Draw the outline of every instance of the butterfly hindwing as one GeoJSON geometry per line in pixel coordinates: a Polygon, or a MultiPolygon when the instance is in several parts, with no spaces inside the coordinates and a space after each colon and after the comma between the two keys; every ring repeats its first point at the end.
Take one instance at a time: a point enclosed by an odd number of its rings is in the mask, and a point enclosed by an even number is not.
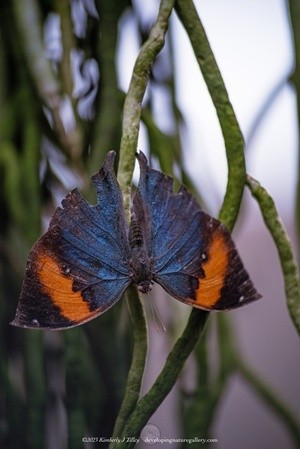
{"type": "Polygon", "coordinates": [[[29,254],[26,273],[15,319],[13,323],[18,326],[50,329],[67,328],[89,320],[105,311],[119,299],[130,282],[128,265],[129,251],[126,235],[127,230],[121,193],[113,170],[114,152],[109,153],[103,166],[99,173],[93,177],[98,196],[96,205],[88,204],[76,189],[65,197],[62,203],[63,207],[57,209],[50,223],[49,230],[36,243],[29,254]]]}

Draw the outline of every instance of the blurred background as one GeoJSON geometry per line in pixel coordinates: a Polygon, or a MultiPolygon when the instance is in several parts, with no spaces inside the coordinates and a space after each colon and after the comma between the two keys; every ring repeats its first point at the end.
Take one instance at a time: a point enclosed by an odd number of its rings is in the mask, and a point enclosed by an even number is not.
{"type": "MultiPolygon", "coordinates": [[[[139,48],[147,37],[158,11],[158,1],[96,0],[15,0],[0,3],[0,320],[0,448],[82,448],[82,436],[110,436],[123,393],[132,350],[130,324],[125,302],[120,303],[101,317],[79,329],[63,332],[25,331],[8,326],[14,315],[29,249],[37,237],[46,230],[52,212],[69,190],[78,185],[87,198],[94,198],[88,178],[99,169],[107,151],[119,148],[123,103],[139,48]]],[[[298,256],[297,231],[298,134],[297,85],[300,76],[295,69],[295,49],[300,36],[300,7],[292,0],[239,1],[235,0],[196,0],[195,4],[208,36],[245,138],[247,171],[261,182],[273,198],[298,256]]],[[[178,178],[193,191],[206,211],[217,217],[226,186],[227,169],[223,140],[215,111],[186,34],[173,12],[165,46],[155,62],[144,100],[139,148],[150,157],[152,165],[178,178]]],[[[162,438],[182,438],[194,436],[219,439],[211,446],[221,448],[287,449],[296,447],[295,439],[278,410],[241,373],[229,372],[211,406],[209,400],[218,375],[223,334],[219,318],[211,314],[206,338],[189,360],[176,386],[148,423],[158,429],[162,438]],[[199,392],[202,372],[208,373],[209,379],[199,392]],[[210,404],[207,409],[198,404],[210,404]]],[[[256,374],[298,421],[300,416],[299,359],[299,338],[287,312],[282,275],[275,246],[263,222],[257,205],[246,190],[240,215],[233,236],[246,267],[263,298],[256,303],[226,315],[237,351],[256,374]]],[[[189,307],[179,304],[158,288],[153,293],[167,329],[167,333],[157,332],[146,304],[151,344],[142,391],[146,392],[157,376],[173,343],[180,334],[190,311],[189,307]]],[[[141,449],[150,446],[140,442],[141,449]]]]}

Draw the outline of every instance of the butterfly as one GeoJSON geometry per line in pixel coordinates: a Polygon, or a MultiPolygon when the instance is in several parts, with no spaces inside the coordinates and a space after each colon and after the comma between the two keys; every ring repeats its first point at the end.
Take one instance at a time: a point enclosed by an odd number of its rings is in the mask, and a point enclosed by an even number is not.
{"type": "Polygon", "coordinates": [[[150,292],[154,282],[160,284],[169,295],[191,306],[207,310],[227,310],[236,308],[260,298],[245,269],[228,230],[219,221],[202,211],[195,199],[182,184],[178,191],[174,191],[174,179],[149,167],[147,159],[141,151],[136,156],[140,166],[140,179],[132,202],[131,221],[127,225],[122,195],[114,170],[115,151],[107,154],[103,167],[91,178],[97,193],[97,203],[93,205],[86,201],[76,188],[62,200],[62,206],[56,209],[50,222],[48,231],[34,243],[28,258],[25,276],[13,325],[28,328],[51,329],[65,329],[82,324],[100,315],[114,305],[122,296],[127,287],[133,283],[141,293],[150,292]]]}

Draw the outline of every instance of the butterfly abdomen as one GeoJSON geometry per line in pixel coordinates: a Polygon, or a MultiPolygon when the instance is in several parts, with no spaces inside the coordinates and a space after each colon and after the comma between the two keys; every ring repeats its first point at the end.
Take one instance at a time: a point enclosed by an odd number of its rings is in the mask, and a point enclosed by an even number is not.
{"type": "Polygon", "coordinates": [[[132,278],[133,282],[142,293],[145,293],[150,291],[153,283],[152,279],[153,275],[151,267],[151,261],[147,249],[146,243],[143,235],[141,226],[134,216],[131,219],[129,234],[129,243],[132,253],[132,257],[130,263],[132,271],[132,278]]]}
{"type": "Polygon", "coordinates": [[[140,225],[139,224],[135,218],[132,218],[130,226],[129,235],[129,244],[131,248],[140,247],[143,245],[143,241],[144,241],[140,225]]]}

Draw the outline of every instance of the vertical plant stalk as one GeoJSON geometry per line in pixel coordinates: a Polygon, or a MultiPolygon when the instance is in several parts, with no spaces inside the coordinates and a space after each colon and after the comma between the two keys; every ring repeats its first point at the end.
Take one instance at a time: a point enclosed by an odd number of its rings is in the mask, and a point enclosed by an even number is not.
{"type": "Polygon", "coordinates": [[[25,354],[25,371],[27,388],[28,400],[27,404],[28,408],[26,417],[27,421],[26,427],[28,442],[28,446],[40,449],[44,448],[45,415],[46,395],[46,387],[43,354],[43,345],[41,332],[28,331],[25,336],[24,340],[25,354]]]}
{"type": "Polygon", "coordinates": [[[269,113],[280,95],[285,87],[286,87],[288,76],[287,74],[284,74],[280,80],[276,82],[276,83],[267,94],[262,103],[259,107],[258,111],[255,116],[254,119],[250,125],[246,138],[246,147],[248,153],[250,149],[255,140],[256,135],[258,131],[262,125],[263,121],[267,119],[269,113]]]}
{"type": "MultiPolygon", "coordinates": [[[[138,437],[141,430],[147,422],[150,417],[171,390],[176,381],[179,374],[187,358],[195,346],[204,330],[205,324],[209,313],[204,311],[200,312],[193,308],[188,323],[182,335],[175,344],[167,359],[163,369],[159,375],[151,388],[139,402],[128,420],[123,432],[123,436],[127,436],[138,437]]],[[[134,447],[135,443],[129,441],[125,441],[117,446],[122,449],[128,449],[134,447]]]]}
{"type": "Polygon", "coordinates": [[[256,180],[249,176],[247,178],[247,184],[250,189],[252,195],[257,201],[261,210],[264,221],[270,232],[277,249],[284,277],[285,289],[287,300],[288,309],[291,317],[298,332],[300,335],[300,281],[296,262],[293,253],[291,243],[276,209],[276,207],[273,200],[267,192],[256,180]]]}
{"type": "Polygon", "coordinates": [[[82,446],[82,437],[84,434],[86,429],[85,414],[83,403],[84,395],[84,377],[83,354],[82,333],[82,329],[78,328],[74,329],[68,330],[64,333],[65,338],[65,348],[66,382],[66,405],[68,417],[68,449],[80,449],[82,446]]]}
{"type": "Polygon", "coordinates": [[[72,158],[73,154],[73,144],[66,132],[60,116],[61,94],[61,87],[49,61],[45,58],[42,36],[42,21],[41,12],[37,0],[13,0],[14,15],[17,25],[19,33],[19,39],[28,70],[35,86],[35,88],[43,102],[49,109],[51,113],[54,127],[58,137],[61,146],[72,158]]]}
{"type": "MultiPolygon", "coordinates": [[[[192,438],[196,435],[209,436],[209,429],[211,421],[211,414],[209,413],[209,409],[211,393],[209,365],[209,350],[207,337],[209,332],[209,326],[207,326],[206,331],[201,340],[194,350],[194,355],[197,365],[196,376],[196,386],[189,396],[188,402],[182,411],[183,426],[182,433],[186,439],[192,438]]],[[[182,445],[183,449],[191,445],[187,443],[182,445]]]]}
{"type": "Polygon", "coordinates": [[[60,27],[62,50],[62,58],[60,64],[61,79],[64,92],[69,96],[73,106],[75,108],[75,104],[73,94],[73,80],[71,62],[71,53],[75,46],[75,41],[73,33],[73,28],[71,14],[71,3],[67,0],[56,0],[55,6],[60,19],[60,27]]]}
{"type": "Polygon", "coordinates": [[[121,136],[121,116],[122,102],[117,100],[120,95],[117,79],[115,57],[117,52],[118,30],[118,23],[121,15],[125,8],[125,2],[118,0],[96,0],[95,4],[99,16],[99,20],[97,26],[97,41],[96,45],[97,59],[101,74],[97,97],[95,102],[96,114],[93,124],[91,150],[91,155],[89,163],[89,167],[90,171],[98,170],[103,161],[108,150],[114,149],[118,148],[121,136]]]}
{"type": "Polygon", "coordinates": [[[142,102],[149,78],[150,71],[157,55],[163,47],[165,40],[165,34],[167,31],[169,18],[173,8],[174,0],[162,0],[160,4],[158,15],[155,23],[150,32],[149,37],[142,47],[135,63],[129,88],[125,100],[123,113],[122,134],[118,175],[118,179],[124,198],[125,209],[127,214],[128,220],[130,219],[130,203],[131,183],[135,160],[140,123],[142,102]]]}
{"type": "Polygon", "coordinates": [[[204,28],[200,20],[192,0],[175,0],[175,9],[187,33],[190,40],[198,63],[209,91],[211,98],[216,109],[224,139],[228,164],[228,176],[227,187],[222,208],[220,214],[220,220],[231,230],[233,227],[237,217],[245,183],[246,174],[244,152],[244,139],[230,101],[228,95],[223,79],[212,51],[209,44],[204,28]]]}
{"type": "Polygon", "coordinates": [[[26,205],[23,212],[23,218],[24,222],[23,227],[26,231],[28,243],[31,245],[35,240],[41,231],[41,198],[39,173],[40,153],[41,135],[39,126],[37,125],[36,112],[30,102],[30,93],[26,92],[23,99],[24,103],[24,121],[23,130],[24,136],[23,138],[24,142],[23,149],[19,163],[19,191],[21,192],[23,201],[26,205]],[[20,167],[26,167],[25,171],[20,167]],[[31,226],[25,226],[30,222],[31,226]]]}
{"type": "MultiPolygon", "coordinates": [[[[162,0],[160,6],[156,22],[150,32],[149,37],[142,47],[136,61],[128,92],[125,100],[123,113],[122,136],[120,150],[120,157],[118,173],[118,181],[123,194],[125,208],[127,216],[127,220],[130,221],[130,208],[131,184],[139,131],[141,111],[141,105],[147,85],[151,68],[157,55],[163,46],[166,32],[168,27],[168,22],[173,6],[173,0],[162,0]]],[[[148,344],[145,318],[142,305],[136,292],[133,293],[131,288],[128,295],[127,301],[130,312],[134,334],[134,346],[131,366],[128,377],[125,395],[116,423],[114,434],[117,435],[122,430],[124,425],[132,411],[135,407],[139,398],[141,385],[145,364],[148,344]]]]}
{"type": "MultiPolygon", "coordinates": [[[[291,77],[291,80],[295,86],[297,103],[298,137],[299,141],[300,127],[300,15],[299,2],[296,0],[289,0],[288,4],[290,12],[291,32],[294,44],[294,52],[295,58],[294,71],[291,77]]],[[[298,144],[298,179],[297,183],[296,206],[296,214],[297,232],[298,242],[300,242],[300,144],[298,144]]]]}
{"type": "Polygon", "coordinates": [[[113,437],[120,437],[128,418],[133,411],[139,399],[144,368],[146,362],[147,348],[147,326],[141,301],[139,300],[137,290],[133,287],[129,287],[127,291],[127,297],[128,303],[135,303],[129,307],[131,317],[133,325],[133,348],[132,361],[128,376],[125,395],[116,421],[113,433],[113,437]],[[138,321],[139,325],[135,325],[138,321]]]}
{"type": "MultiPolygon", "coordinates": [[[[184,412],[184,422],[185,420],[184,434],[188,439],[198,435],[209,437],[214,419],[217,411],[217,407],[223,395],[229,379],[231,375],[236,368],[235,364],[235,360],[237,356],[237,351],[233,342],[235,341],[232,332],[232,327],[227,313],[216,313],[213,318],[217,325],[218,351],[218,372],[216,376],[211,376],[210,368],[210,349],[207,343],[207,331],[195,349],[195,357],[197,364],[197,381],[195,389],[184,412]]],[[[184,448],[189,446],[188,442],[184,448]]]]}
{"type": "Polygon", "coordinates": [[[68,131],[68,135],[71,137],[73,146],[73,157],[77,159],[80,157],[83,149],[83,130],[77,110],[77,102],[73,94],[74,87],[72,69],[72,52],[75,49],[76,45],[73,32],[73,27],[71,13],[71,2],[68,0],[56,0],[56,9],[60,19],[60,25],[62,50],[62,58],[60,62],[60,78],[64,93],[68,96],[72,109],[75,125],[73,129],[68,131]]]}
{"type": "Polygon", "coordinates": [[[60,86],[49,62],[44,55],[44,48],[42,40],[42,18],[39,6],[36,0],[13,0],[14,12],[21,40],[23,46],[24,56],[38,92],[44,103],[51,109],[58,106],[60,99],[60,86]]]}

